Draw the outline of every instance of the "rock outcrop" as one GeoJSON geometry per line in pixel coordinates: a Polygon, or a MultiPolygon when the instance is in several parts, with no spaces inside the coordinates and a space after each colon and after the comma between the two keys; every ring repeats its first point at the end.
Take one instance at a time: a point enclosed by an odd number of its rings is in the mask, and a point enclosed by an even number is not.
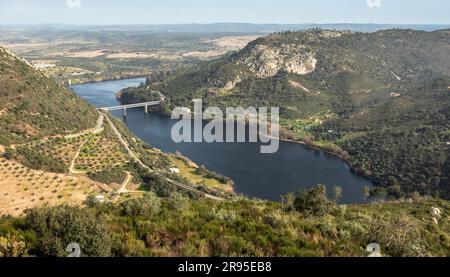
{"type": "Polygon", "coordinates": [[[317,62],[313,52],[309,50],[306,46],[284,45],[281,47],[274,48],[266,45],[257,45],[251,50],[247,56],[237,62],[237,64],[240,64],[246,67],[251,73],[260,78],[265,78],[272,77],[281,71],[302,75],[309,74],[315,70],[317,62]]]}

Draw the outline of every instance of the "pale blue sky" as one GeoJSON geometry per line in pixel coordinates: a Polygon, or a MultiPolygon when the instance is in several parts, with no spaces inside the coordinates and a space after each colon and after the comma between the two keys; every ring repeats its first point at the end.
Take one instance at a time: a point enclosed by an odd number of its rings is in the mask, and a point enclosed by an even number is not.
{"type": "Polygon", "coordinates": [[[49,23],[80,24],[155,24],[231,22],[254,23],[363,23],[450,24],[450,0],[368,0],[374,2],[381,1],[381,7],[369,8],[366,0],[67,0],[70,1],[81,1],[81,8],[69,8],[65,0],[0,0],[0,24],[26,24],[49,23]]]}

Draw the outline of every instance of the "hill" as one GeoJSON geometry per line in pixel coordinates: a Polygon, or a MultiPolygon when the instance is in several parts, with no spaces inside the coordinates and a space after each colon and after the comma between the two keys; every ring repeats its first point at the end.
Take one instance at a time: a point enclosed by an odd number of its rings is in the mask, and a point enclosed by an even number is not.
{"type": "Polygon", "coordinates": [[[230,190],[229,179],[199,167],[181,155],[168,155],[150,147],[132,135],[120,121],[105,114],[103,118],[90,106],[34,69],[21,59],[3,50],[1,66],[6,89],[2,89],[2,98],[5,111],[0,120],[0,124],[8,129],[1,136],[7,148],[0,160],[0,256],[67,256],[66,245],[76,242],[80,245],[82,256],[368,256],[367,245],[375,242],[380,245],[381,254],[387,256],[448,256],[450,252],[450,226],[447,221],[450,202],[416,195],[392,202],[382,202],[363,205],[337,205],[335,201],[328,199],[325,186],[286,195],[281,203],[236,197],[230,190]],[[17,133],[11,131],[14,126],[30,125],[38,131],[17,133]],[[174,166],[181,172],[175,175],[169,171],[174,166]],[[195,190],[180,189],[178,184],[189,186],[195,190]],[[77,125],[71,121],[77,119],[87,120],[77,125]],[[204,192],[216,196],[206,199],[204,192]]]}
{"type": "Polygon", "coordinates": [[[449,202],[440,200],[424,199],[365,205],[337,206],[324,199],[319,190],[304,197],[298,196],[284,204],[244,199],[232,201],[193,200],[178,194],[162,198],[150,193],[139,199],[134,199],[113,205],[90,202],[83,208],[63,206],[30,210],[25,217],[15,219],[9,218],[0,219],[0,256],[67,256],[66,246],[75,241],[80,245],[82,256],[104,256],[125,257],[136,256],[159,257],[223,256],[237,257],[303,257],[346,256],[365,257],[371,254],[366,250],[369,244],[376,243],[380,245],[381,255],[393,257],[409,256],[413,257],[444,256],[450,255],[450,227],[448,219],[449,202]],[[434,219],[430,213],[431,206],[443,211],[440,219],[434,219]]]}
{"type": "Polygon", "coordinates": [[[0,140],[0,145],[7,146],[14,144],[18,144],[50,136],[71,134],[94,126],[98,116],[95,109],[84,101],[80,101],[77,96],[54,82],[42,73],[36,70],[25,61],[5,49],[0,47],[0,100],[0,140]]]}
{"type": "Polygon", "coordinates": [[[241,51],[228,54],[219,59],[197,65],[175,73],[162,73],[153,75],[144,86],[124,90],[120,99],[126,103],[153,99],[157,96],[150,91],[157,90],[169,96],[172,106],[188,106],[193,98],[201,98],[211,106],[280,106],[284,138],[304,141],[311,145],[335,152],[352,163],[354,170],[371,178],[380,186],[372,193],[397,197],[415,192],[450,198],[449,168],[450,114],[450,29],[430,32],[396,29],[367,33],[313,29],[308,31],[279,33],[260,38],[250,43],[241,51]]]}
{"type": "Polygon", "coordinates": [[[22,216],[27,209],[59,205],[63,203],[81,206],[88,196],[96,195],[113,202],[140,196],[146,190],[163,191],[167,194],[181,190],[177,187],[164,181],[167,177],[191,187],[197,197],[201,195],[200,191],[228,198],[233,195],[231,180],[206,170],[200,170],[197,166],[181,155],[169,155],[148,146],[131,134],[123,123],[107,115],[100,114],[95,108],[33,67],[25,60],[4,49],[0,48],[0,121],[0,209],[0,216],[5,215],[22,216]],[[145,166],[158,173],[149,176],[135,162],[134,157],[127,152],[128,148],[132,150],[145,166]],[[127,150],[114,131],[117,127],[127,144],[127,150]],[[170,169],[175,167],[180,170],[180,174],[171,177],[170,169]]]}

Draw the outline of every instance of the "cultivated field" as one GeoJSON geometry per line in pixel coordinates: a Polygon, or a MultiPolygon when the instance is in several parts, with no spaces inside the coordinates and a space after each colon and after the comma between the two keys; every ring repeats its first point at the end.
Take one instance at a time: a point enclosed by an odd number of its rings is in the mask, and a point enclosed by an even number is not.
{"type": "Polygon", "coordinates": [[[14,161],[8,160],[4,158],[0,158],[0,215],[21,215],[26,209],[48,205],[52,206],[62,204],[81,205],[88,195],[101,193],[106,188],[100,184],[91,180],[86,177],[70,176],[67,174],[58,174],[35,170],[30,169],[14,161]]]}
{"type": "Polygon", "coordinates": [[[118,141],[114,138],[106,138],[104,134],[97,134],[95,135],[89,135],[88,139],[81,149],[79,155],[75,161],[75,168],[77,171],[88,172],[95,172],[123,165],[129,162],[129,158],[118,141]]]}
{"type": "Polygon", "coordinates": [[[31,61],[38,68],[50,76],[60,81],[66,81],[71,80],[73,84],[82,82],[150,75],[155,72],[173,70],[194,64],[200,61],[218,57],[229,51],[235,51],[241,49],[259,36],[245,33],[233,35],[226,33],[206,33],[190,34],[188,39],[184,33],[166,33],[162,34],[150,32],[133,32],[107,31],[100,33],[91,30],[71,32],[60,31],[4,30],[0,35],[0,44],[31,61]],[[22,37],[21,41],[17,43],[16,37],[22,37]]]}

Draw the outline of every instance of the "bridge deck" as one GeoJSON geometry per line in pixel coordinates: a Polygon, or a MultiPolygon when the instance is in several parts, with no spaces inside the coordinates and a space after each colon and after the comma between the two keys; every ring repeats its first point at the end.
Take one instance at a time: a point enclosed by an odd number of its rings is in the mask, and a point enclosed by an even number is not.
{"type": "Polygon", "coordinates": [[[154,101],[152,102],[137,103],[135,104],[124,105],[108,107],[99,108],[102,110],[106,110],[111,111],[127,109],[132,108],[144,107],[149,106],[153,106],[160,105],[161,101],[154,101]]]}

